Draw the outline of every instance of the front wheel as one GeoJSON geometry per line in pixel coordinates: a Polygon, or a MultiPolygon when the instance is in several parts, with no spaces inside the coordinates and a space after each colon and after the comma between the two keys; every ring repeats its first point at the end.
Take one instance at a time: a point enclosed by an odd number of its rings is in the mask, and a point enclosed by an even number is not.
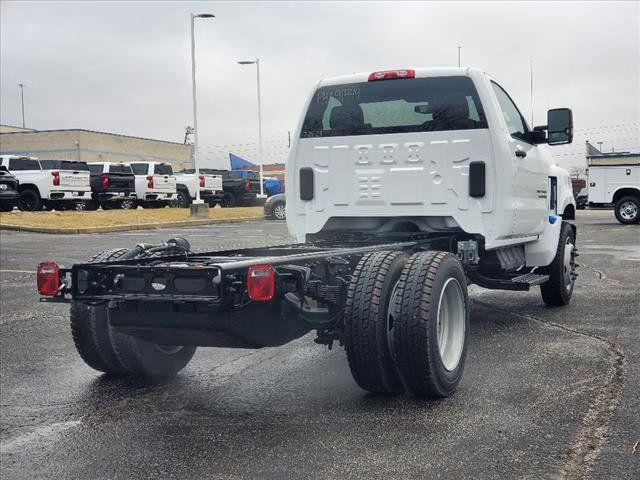
{"type": "Polygon", "coordinates": [[[396,302],[397,317],[394,327],[394,348],[397,366],[408,389],[418,397],[442,398],[451,395],[456,389],[462,377],[466,356],[469,327],[469,307],[466,276],[459,260],[449,252],[439,251],[414,253],[405,265],[399,281],[396,302]]]}
{"type": "Polygon", "coordinates": [[[38,211],[42,209],[42,201],[39,194],[35,191],[30,189],[21,191],[18,201],[18,209],[22,211],[38,211]]]}
{"type": "Polygon", "coordinates": [[[182,190],[178,190],[177,194],[176,205],[177,208],[187,208],[191,205],[192,201],[191,197],[188,191],[182,190]]]}
{"type": "Polygon", "coordinates": [[[628,197],[624,197],[619,200],[614,207],[616,219],[622,224],[634,224],[640,222],[640,198],[629,196],[628,197]]]}
{"type": "Polygon", "coordinates": [[[575,245],[576,241],[575,234],[570,224],[566,222],[562,222],[560,236],[555,257],[550,265],[541,270],[541,273],[545,273],[549,275],[549,280],[540,286],[543,300],[548,306],[560,306],[567,305],[570,301],[574,287],[576,275],[575,270],[576,264],[575,259],[577,252],[575,245]]]}

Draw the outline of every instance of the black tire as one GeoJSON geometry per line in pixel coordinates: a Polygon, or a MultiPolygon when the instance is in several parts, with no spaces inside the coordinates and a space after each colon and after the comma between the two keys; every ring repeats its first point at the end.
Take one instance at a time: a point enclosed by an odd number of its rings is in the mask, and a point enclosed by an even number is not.
{"type": "Polygon", "coordinates": [[[394,347],[396,363],[406,386],[414,395],[421,397],[442,398],[451,395],[456,389],[462,377],[467,352],[469,325],[469,306],[464,269],[458,259],[452,253],[431,251],[417,253],[410,257],[403,270],[398,286],[397,298],[399,314],[394,325],[394,347]],[[443,356],[440,350],[438,338],[438,323],[442,304],[443,319],[451,312],[450,318],[454,323],[448,324],[454,337],[447,337],[443,356]]]}
{"type": "Polygon", "coordinates": [[[224,193],[222,202],[221,206],[224,207],[228,208],[235,207],[237,202],[234,194],[229,192],[225,192],[227,193],[224,193]]]}
{"type": "Polygon", "coordinates": [[[394,363],[390,342],[390,328],[389,307],[392,296],[407,258],[405,253],[394,251],[381,251],[366,255],[361,259],[353,273],[348,289],[344,320],[344,343],[351,372],[356,383],[362,388],[368,391],[385,395],[396,395],[405,390],[394,363]]]}
{"type": "MultiPolygon", "coordinates": [[[[109,324],[107,305],[87,305],[80,302],[73,302],[71,306],[71,329],[76,349],[86,364],[95,369],[109,374],[138,376],[155,378],[173,376],[186,366],[196,351],[196,347],[164,347],[129,336],[114,329],[109,324]],[[172,348],[178,351],[168,354],[172,348]]],[[[88,263],[111,262],[116,260],[125,253],[128,249],[114,249],[101,252],[93,257],[88,263]]]]}
{"type": "MultiPolygon", "coordinates": [[[[90,305],[75,301],[71,303],[70,315],[71,331],[76,350],[85,363],[93,369],[109,374],[120,375],[129,373],[117,358],[110,339],[107,309],[105,305],[90,305]]],[[[114,261],[129,250],[122,248],[103,251],[94,256],[88,263],[98,263],[114,261]]]]}
{"type": "Polygon", "coordinates": [[[98,209],[100,205],[99,204],[99,203],[93,200],[92,200],[85,202],[85,210],[88,211],[94,211],[98,209]]]}
{"type": "Polygon", "coordinates": [[[542,298],[546,305],[551,306],[562,306],[567,305],[570,301],[574,287],[575,279],[575,234],[570,224],[566,222],[562,222],[558,244],[555,257],[550,265],[540,270],[540,272],[549,275],[549,281],[543,283],[540,287],[542,298]],[[565,259],[566,255],[570,255],[568,267],[568,272],[566,269],[565,259]],[[568,247],[568,243],[572,244],[568,247]]]}
{"type": "Polygon", "coordinates": [[[29,189],[24,189],[20,194],[18,201],[18,206],[19,210],[24,211],[38,211],[42,209],[42,200],[39,194],[35,190],[29,189]]]}
{"type": "Polygon", "coordinates": [[[616,219],[622,224],[635,224],[640,222],[640,198],[631,196],[620,198],[616,203],[614,209],[616,219]]]}
{"type": "Polygon", "coordinates": [[[127,371],[134,376],[154,378],[162,378],[174,376],[186,366],[196,352],[196,346],[162,346],[122,333],[110,327],[109,332],[112,344],[118,358],[127,371]]]}
{"type": "Polygon", "coordinates": [[[177,197],[176,201],[178,209],[179,208],[189,208],[192,202],[192,199],[187,189],[179,189],[177,192],[177,197]]]}

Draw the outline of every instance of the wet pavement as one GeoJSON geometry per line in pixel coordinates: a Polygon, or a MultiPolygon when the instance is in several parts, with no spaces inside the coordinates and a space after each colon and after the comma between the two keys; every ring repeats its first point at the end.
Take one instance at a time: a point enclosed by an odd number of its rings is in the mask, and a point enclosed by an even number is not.
{"type": "Polygon", "coordinates": [[[580,273],[571,305],[554,310],[543,305],[537,288],[525,293],[488,291],[472,287],[471,341],[464,378],[455,396],[441,401],[424,401],[405,395],[389,399],[364,393],[351,378],[343,349],[314,345],[312,334],[279,348],[251,350],[201,348],[178,378],[155,384],[105,377],[87,367],[75,353],[68,327],[68,306],[38,303],[32,270],[39,261],[53,259],[68,264],[86,259],[100,249],[159,241],[179,234],[189,239],[196,251],[290,242],[283,222],[261,222],[185,229],[69,236],[0,232],[0,436],[1,478],[259,478],[274,479],[325,478],[639,478],[640,448],[632,455],[634,444],[640,440],[640,295],[640,226],[618,225],[610,211],[579,211],[577,219],[580,273]]]}

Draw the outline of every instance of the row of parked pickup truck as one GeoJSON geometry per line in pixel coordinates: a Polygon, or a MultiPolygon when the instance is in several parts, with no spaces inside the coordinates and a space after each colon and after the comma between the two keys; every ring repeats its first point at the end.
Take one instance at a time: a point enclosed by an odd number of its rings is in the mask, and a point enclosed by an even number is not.
{"type": "Polygon", "coordinates": [[[196,197],[198,190],[202,200],[210,205],[233,206],[254,204],[260,192],[259,173],[251,171],[232,171],[208,169],[201,169],[197,177],[193,169],[174,172],[170,164],[151,161],[132,162],[127,164],[103,162],[91,163],[67,160],[57,160],[18,156],[1,156],[2,184],[7,186],[0,189],[0,209],[7,212],[16,206],[22,211],[35,211],[45,209],[67,210],[72,209],[129,209],[138,207],[155,208],[166,206],[188,207],[196,197]]]}

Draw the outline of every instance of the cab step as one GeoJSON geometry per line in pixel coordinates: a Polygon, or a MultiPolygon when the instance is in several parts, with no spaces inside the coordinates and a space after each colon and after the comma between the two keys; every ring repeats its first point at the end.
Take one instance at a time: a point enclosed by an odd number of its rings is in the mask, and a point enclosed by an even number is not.
{"type": "Polygon", "coordinates": [[[517,284],[524,284],[530,286],[534,286],[539,285],[545,283],[550,279],[549,275],[545,275],[533,273],[528,273],[511,279],[511,282],[517,284]]]}

